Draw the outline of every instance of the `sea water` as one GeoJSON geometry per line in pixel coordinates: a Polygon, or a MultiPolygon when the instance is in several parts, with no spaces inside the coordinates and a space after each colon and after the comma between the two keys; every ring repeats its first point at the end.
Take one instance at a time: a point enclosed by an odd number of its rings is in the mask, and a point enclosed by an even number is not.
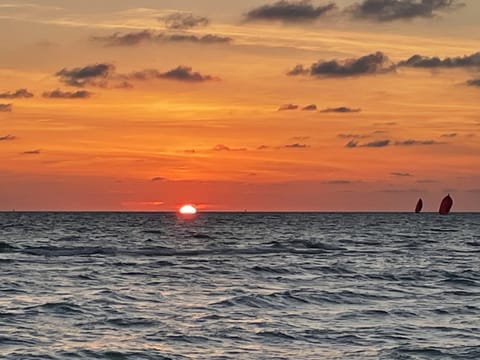
{"type": "Polygon", "coordinates": [[[340,213],[202,213],[194,218],[182,218],[172,213],[18,213],[0,213],[0,359],[381,359],[480,359],[480,214],[466,214],[340,213]]]}

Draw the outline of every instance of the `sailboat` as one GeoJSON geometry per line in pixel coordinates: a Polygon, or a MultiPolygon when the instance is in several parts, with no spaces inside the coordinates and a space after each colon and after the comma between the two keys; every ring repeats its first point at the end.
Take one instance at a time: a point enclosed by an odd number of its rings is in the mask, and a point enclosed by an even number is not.
{"type": "Polygon", "coordinates": [[[440,214],[444,215],[449,213],[453,205],[453,200],[450,196],[449,193],[442,201],[440,205],[439,211],[439,215],[440,214]]]}
{"type": "Polygon", "coordinates": [[[420,197],[419,199],[416,206],[415,211],[415,213],[420,213],[423,207],[423,201],[420,197]]]}

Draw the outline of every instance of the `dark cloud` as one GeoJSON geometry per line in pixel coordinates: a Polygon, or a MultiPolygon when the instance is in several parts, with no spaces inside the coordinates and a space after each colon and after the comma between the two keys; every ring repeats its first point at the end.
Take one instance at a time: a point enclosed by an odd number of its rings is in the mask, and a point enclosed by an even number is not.
{"type": "Polygon", "coordinates": [[[300,143],[294,143],[292,144],[288,144],[283,146],[284,148],[293,149],[298,149],[311,147],[309,145],[300,143]]]}
{"type": "Polygon", "coordinates": [[[178,66],[178,67],[166,72],[161,72],[157,70],[153,69],[148,69],[132,73],[123,77],[129,80],[139,80],[144,81],[154,79],[163,79],[180,81],[185,82],[203,82],[210,81],[219,80],[219,79],[210,75],[204,75],[198,72],[193,72],[191,67],[183,66],[178,66]]]}
{"type": "Polygon", "coordinates": [[[352,182],[348,180],[332,180],[324,182],[327,184],[336,185],[342,185],[351,184],[352,182]]]}
{"type": "Polygon", "coordinates": [[[409,173],[401,172],[391,172],[390,174],[391,176],[404,177],[410,177],[413,176],[409,173]]]}
{"type": "Polygon", "coordinates": [[[12,110],[12,104],[0,104],[0,112],[11,112],[12,110]]]}
{"type": "Polygon", "coordinates": [[[309,104],[311,105],[307,105],[302,108],[303,111],[315,111],[317,110],[317,106],[314,104],[309,104]]]}
{"type": "Polygon", "coordinates": [[[19,89],[14,92],[8,92],[0,93],[0,99],[10,99],[27,98],[31,98],[35,95],[31,93],[26,89],[19,89]]]}
{"type": "Polygon", "coordinates": [[[106,86],[107,79],[112,76],[115,70],[114,65],[106,63],[100,63],[92,65],[70,69],[65,68],[57,72],[55,75],[61,79],[59,80],[69,86],[82,87],[89,85],[92,86],[106,86]]]}
{"type": "Polygon", "coordinates": [[[41,95],[45,98],[56,99],[84,99],[92,97],[92,93],[88,91],[84,90],[74,91],[75,92],[63,91],[62,91],[58,89],[57,90],[49,91],[50,92],[45,92],[41,95]]]}
{"type": "Polygon", "coordinates": [[[387,139],[383,140],[379,140],[371,142],[361,145],[361,147],[385,147],[389,145],[391,141],[387,139]]]}
{"type": "Polygon", "coordinates": [[[168,180],[166,178],[162,177],[155,177],[151,179],[151,181],[155,182],[162,181],[168,180]]]}
{"type": "Polygon", "coordinates": [[[407,139],[409,140],[397,141],[396,140],[395,145],[400,146],[404,146],[423,145],[431,145],[444,144],[443,142],[439,142],[434,140],[421,140],[407,139]]]}
{"type": "Polygon", "coordinates": [[[257,147],[257,150],[265,150],[270,148],[270,146],[265,145],[261,145],[257,147]]]}
{"type": "Polygon", "coordinates": [[[480,79],[473,79],[468,81],[467,80],[467,85],[469,86],[473,86],[480,87],[480,79]]]}
{"type": "Polygon", "coordinates": [[[11,135],[6,135],[4,136],[0,136],[0,141],[12,141],[16,139],[16,137],[11,135]]]}
{"type": "Polygon", "coordinates": [[[338,134],[337,137],[343,139],[360,139],[369,137],[371,135],[354,134],[345,134],[341,133],[343,134],[338,134]]]}
{"type": "Polygon", "coordinates": [[[301,65],[297,65],[286,74],[291,76],[302,75],[308,75],[318,77],[345,77],[363,75],[387,73],[395,70],[395,66],[391,63],[386,55],[380,51],[375,53],[356,58],[341,60],[320,61],[311,65],[308,69],[301,65]]]}
{"type": "Polygon", "coordinates": [[[214,148],[211,149],[214,151],[245,151],[248,149],[244,148],[231,148],[225,145],[221,144],[217,144],[214,148]]]}
{"type": "Polygon", "coordinates": [[[169,35],[163,35],[159,37],[159,41],[176,42],[189,42],[203,44],[214,44],[229,43],[233,41],[232,37],[228,37],[212,34],[207,34],[202,36],[182,34],[173,34],[169,35]]]}
{"type": "Polygon", "coordinates": [[[190,34],[177,34],[155,33],[148,30],[136,32],[121,34],[123,33],[115,33],[111,35],[103,36],[95,36],[90,39],[93,41],[102,43],[106,46],[123,46],[127,47],[136,46],[145,43],[179,42],[189,42],[201,44],[215,44],[228,43],[232,41],[232,38],[213,34],[207,34],[202,36],[190,34]]]}
{"type": "Polygon", "coordinates": [[[323,113],[350,113],[359,112],[362,110],[358,108],[341,107],[337,107],[335,108],[328,108],[321,111],[323,113]]]}
{"type": "Polygon", "coordinates": [[[272,4],[268,4],[260,6],[249,11],[245,15],[246,21],[272,21],[297,22],[314,21],[336,8],[334,3],[318,6],[313,5],[310,0],[293,1],[281,0],[272,4]]]}
{"type": "Polygon", "coordinates": [[[279,111],[296,110],[297,108],[298,110],[299,106],[294,104],[283,104],[285,105],[281,105],[278,109],[278,111],[279,111]]]}
{"type": "Polygon", "coordinates": [[[446,138],[452,138],[457,137],[458,134],[456,133],[449,133],[445,134],[442,134],[441,137],[446,138]]]}
{"type": "Polygon", "coordinates": [[[399,20],[408,20],[416,18],[430,18],[438,15],[438,12],[452,10],[456,9],[464,4],[456,0],[370,0],[364,0],[354,5],[347,9],[350,14],[356,18],[384,22],[399,20]]]}
{"type": "Polygon", "coordinates": [[[398,63],[398,66],[414,67],[419,68],[450,68],[473,67],[480,67],[480,52],[478,52],[470,55],[466,55],[462,57],[447,57],[442,59],[438,57],[430,57],[418,55],[414,55],[408,59],[398,63]]]}
{"type": "Polygon", "coordinates": [[[23,155],[38,155],[42,152],[41,151],[40,149],[34,149],[36,150],[31,150],[22,152],[23,155]]]}
{"type": "Polygon", "coordinates": [[[352,140],[351,140],[344,146],[348,148],[353,148],[358,147],[358,141],[352,140]]]}
{"type": "Polygon", "coordinates": [[[182,13],[173,13],[159,19],[160,21],[164,21],[166,28],[173,30],[182,30],[189,29],[202,26],[203,27],[209,25],[210,21],[207,17],[197,16],[192,15],[194,14],[188,13],[182,13]]]}

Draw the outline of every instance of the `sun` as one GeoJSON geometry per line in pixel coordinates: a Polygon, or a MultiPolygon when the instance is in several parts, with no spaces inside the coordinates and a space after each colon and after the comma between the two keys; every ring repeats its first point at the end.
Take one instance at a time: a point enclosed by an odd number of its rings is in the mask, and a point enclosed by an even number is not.
{"type": "Polygon", "coordinates": [[[180,214],[185,215],[194,215],[197,213],[197,209],[192,205],[190,204],[186,204],[188,205],[183,205],[179,210],[180,214]]]}

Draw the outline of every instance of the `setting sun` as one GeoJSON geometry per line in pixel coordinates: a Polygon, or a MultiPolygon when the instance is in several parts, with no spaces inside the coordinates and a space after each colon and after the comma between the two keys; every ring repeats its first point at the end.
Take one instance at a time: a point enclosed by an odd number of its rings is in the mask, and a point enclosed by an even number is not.
{"type": "Polygon", "coordinates": [[[184,215],[193,215],[197,213],[197,209],[192,205],[183,205],[179,210],[180,213],[184,215]]]}

